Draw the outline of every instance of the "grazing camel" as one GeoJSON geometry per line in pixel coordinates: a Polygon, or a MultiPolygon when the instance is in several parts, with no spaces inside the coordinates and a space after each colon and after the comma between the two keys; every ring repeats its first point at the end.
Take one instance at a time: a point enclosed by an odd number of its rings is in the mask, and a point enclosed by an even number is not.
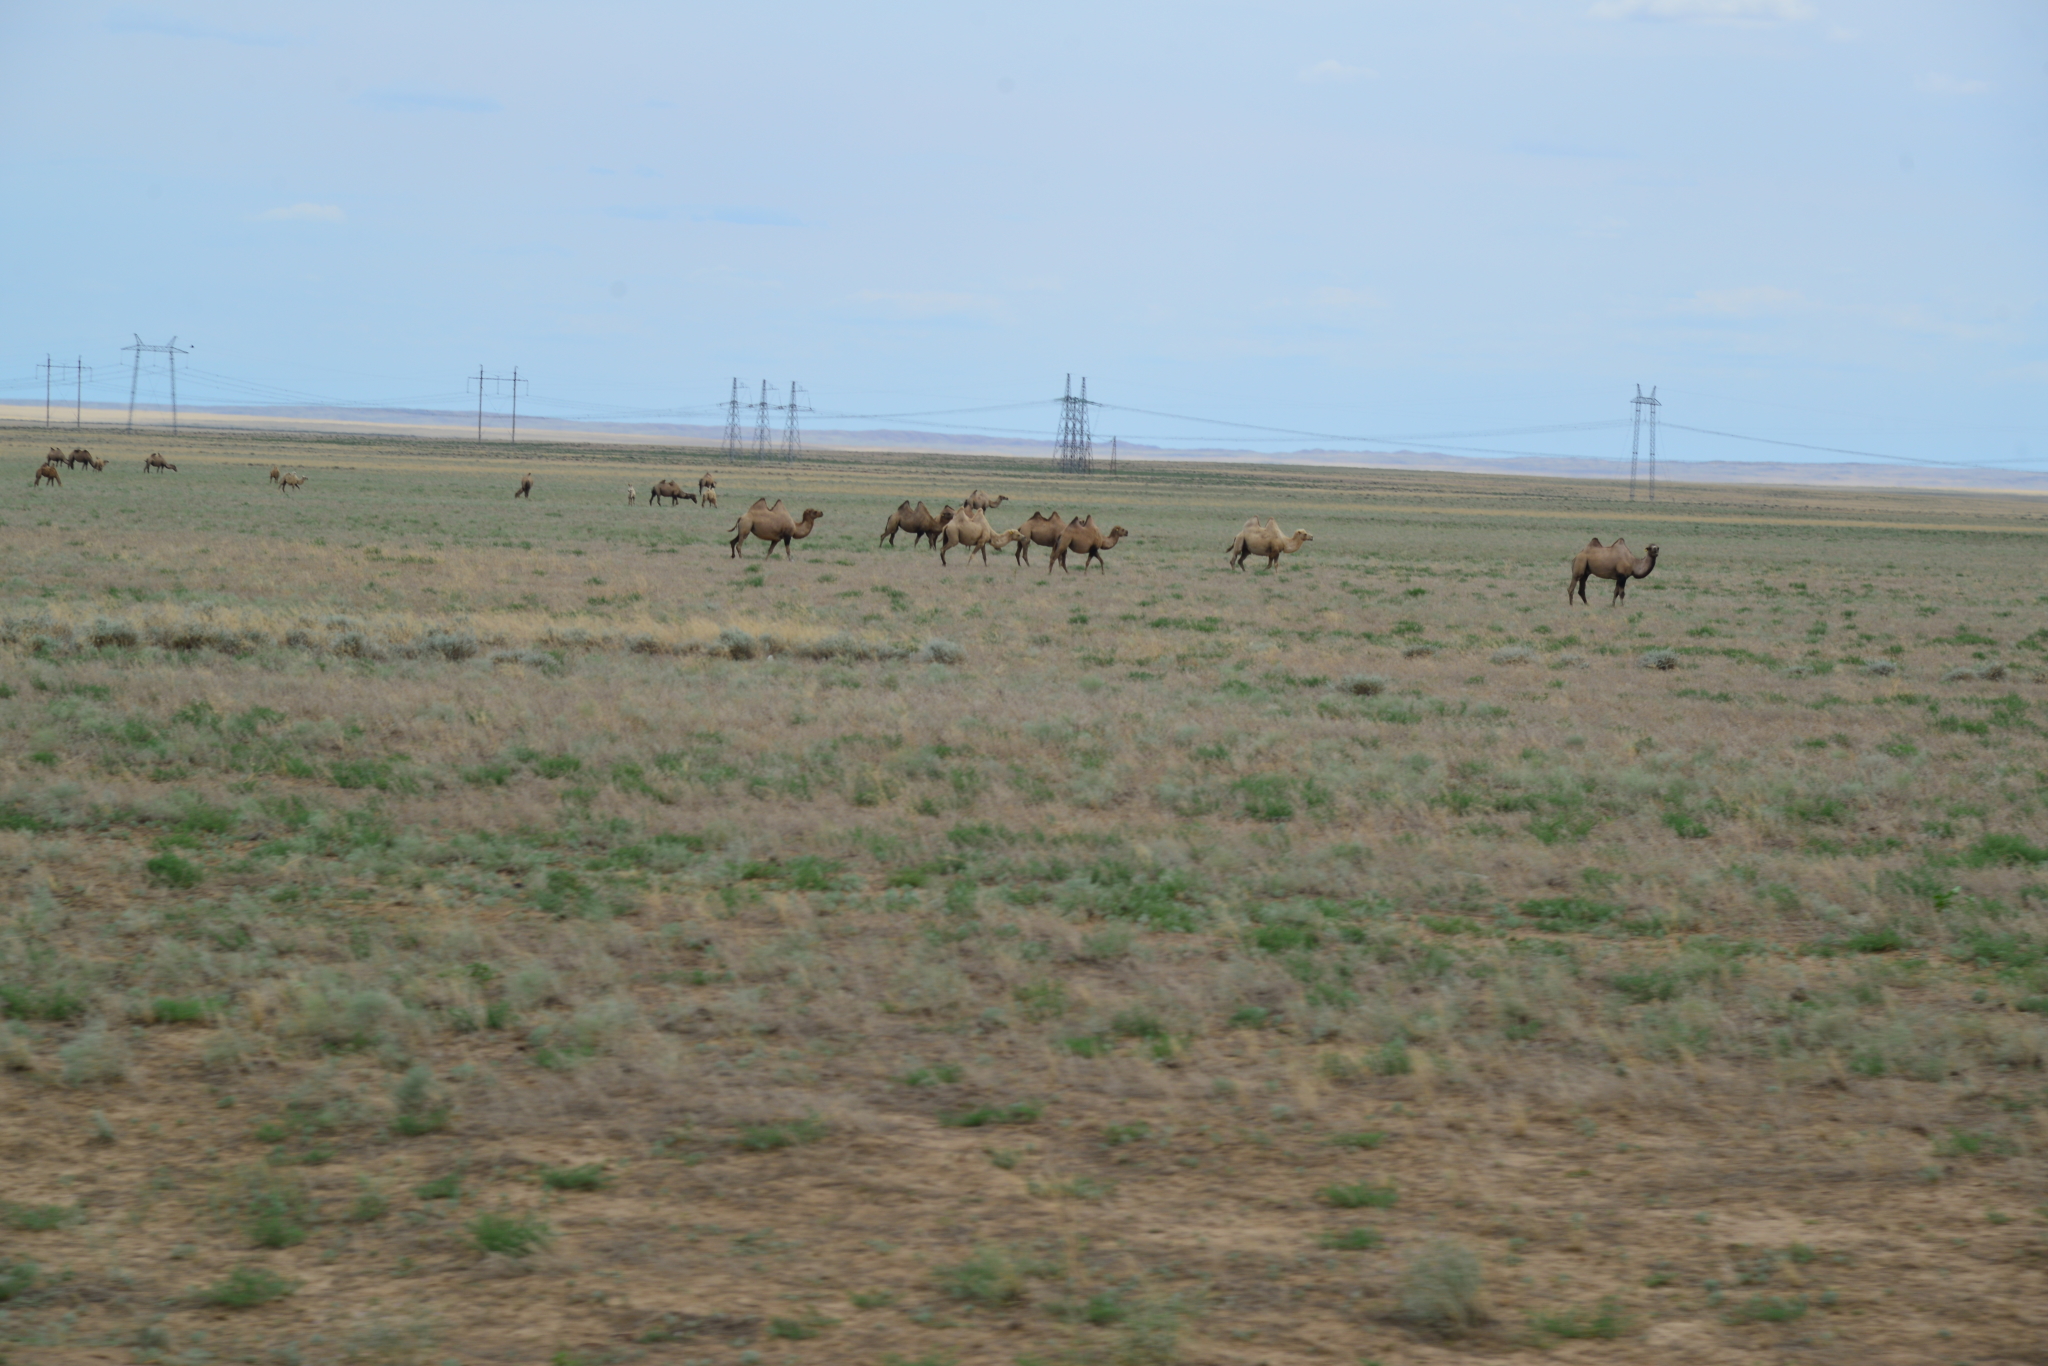
{"type": "Polygon", "coordinates": [[[762,506],[765,500],[760,500],[737,520],[733,528],[734,537],[729,547],[731,558],[743,558],[743,545],[750,534],[770,543],[766,555],[771,557],[776,544],[783,545],[786,559],[791,558],[793,540],[807,537],[824,514],[816,509],[806,509],[801,519],[793,521],[778,499],[773,507],[762,506]]]}
{"type": "Polygon", "coordinates": [[[948,551],[958,546],[966,546],[971,552],[978,550],[986,564],[988,548],[997,541],[997,535],[981,510],[965,506],[944,528],[940,556],[942,565],[946,564],[948,551]]]}
{"type": "Polygon", "coordinates": [[[178,472],[178,467],[164,459],[159,453],[151,452],[144,461],[145,472],[153,472],[159,470],[167,470],[171,472],[178,472]]]}
{"type": "Polygon", "coordinates": [[[1575,592],[1579,602],[1586,602],[1585,585],[1589,576],[1614,580],[1615,586],[1610,606],[1624,601],[1628,580],[1647,577],[1654,569],[1661,548],[1654,544],[1647,546],[1644,557],[1635,557],[1620,537],[1604,548],[1596,537],[1573,558],[1572,579],[1568,586],[1567,601],[1571,604],[1575,592]]]}
{"type": "Polygon", "coordinates": [[[1101,563],[1106,574],[1106,562],[1102,560],[1101,552],[1115,546],[1121,539],[1130,534],[1126,528],[1116,525],[1106,535],[1097,528],[1091,516],[1082,521],[1069,524],[1054,547],[1051,561],[1067,572],[1067,554],[1070,549],[1080,549],[1085,552],[1084,573],[1091,563],[1101,563]]]}
{"type": "Polygon", "coordinates": [[[39,487],[45,480],[60,487],[62,483],[55,461],[47,460],[38,468],[32,482],[32,488],[39,487]]]}
{"type": "Polygon", "coordinates": [[[94,457],[90,457],[89,462],[90,468],[95,472],[103,472],[106,467],[107,462],[104,458],[94,457]]]}
{"type": "Polygon", "coordinates": [[[278,484],[281,480],[281,472],[280,467],[273,466],[269,473],[268,480],[273,484],[278,484]]]}
{"type": "Polygon", "coordinates": [[[279,488],[281,493],[288,493],[303,487],[306,482],[306,477],[302,475],[293,473],[282,474],[279,480],[279,488]]]}
{"type": "Polygon", "coordinates": [[[670,506],[679,505],[680,501],[687,500],[694,502],[698,501],[698,495],[687,491],[679,484],[671,480],[664,479],[656,483],[650,491],[649,505],[656,505],[664,499],[670,500],[670,506]]]}
{"type": "MultiPolygon", "coordinates": [[[[717,481],[707,472],[698,480],[698,491],[700,496],[708,490],[715,490],[717,481]]],[[[713,499],[710,505],[716,505],[713,499]]]]}
{"type": "Polygon", "coordinates": [[[522,477],[515,495],[515,499],[524,498],[530,499],[531,492],[533,485],[533,479],[530,473],[522,477]]]}
{"type": "Polygon", "coordinates": [[[914,508],[906,499],[890,517],[878,541],[886,541],[893,547],[897,533],[904,531],[912,532],[914,545],[928,538],[936,545],[937,537],[949,518],[932,514],[923,502],[919,501],[914,508]]]}
{"type": "Polygon", "coordinates": [[[993,510],[1008,500],[1008,495],[988,496],[977,489],[971,492],[963,502],[962,507],[984,512],[993,510]]]}
{"type": "Polygon", "coordinates": [[[1246,559],[1254,555],[1264,556],[1268,561],[1269,571],[1276,567],[1280,554],[1296,552],[1313,537],[1306,529],[1299,529],[1290,537],[1281,536],[1277,522],[1269,518],[1266,524],[1260,526],[1255,518],[1250,521],[1233,542],[1230,551],[1232,567],[1241,570],[1246,559]]]}
{"type": "Polygon", "coordinates": [[[1035,511],[1016,529],[1020,534],[1016,541],[1015,559],[1019,565],[1030,565],[1029,552],[1034,544],[1050,548],[1056,546],[1067,525],[1057,511],[1045,516],[1035,511]]]}
{"type": "Polygon", "coordinates": [[[90,467],[93,463],[93,458],[90,452],[80,447],[72,450],[66,460],[68,467],[75,469],[80,466],[90,467]]]}
{"type": "Polygon", "coordinates": [[[67,458],[60,447],[54,446],[48,448],[46,463],[57,464],[65,463],[67,458]]]}

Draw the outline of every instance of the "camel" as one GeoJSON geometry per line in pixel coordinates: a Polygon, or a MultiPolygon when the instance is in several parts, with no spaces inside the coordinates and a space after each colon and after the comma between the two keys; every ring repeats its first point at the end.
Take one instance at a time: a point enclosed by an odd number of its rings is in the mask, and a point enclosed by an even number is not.
{"type": "Polygon", "coordinates": [[[178,472],[178,467],[164,459],[159,453],[151,452],[144,461],[145,472],[153,472],[159,470],[167,470],[171,472],[178,472]]]}
{"type": "Polygon", "coordinates": [[[1082,549],[1085,553],[1084,574],[1090,563],[1101,563],[1106,573],[1106,562],[1102,561],[1101,552],[1115,546],[1121,539],[1130,534],[1125,527],[1115,526],[1105,535],[1095,526],[1091,515],[1079,522],[1069,524],[1054,547],[1052,559],[1065,573],[1067,554],[1070,549],[1082,549]]]}
{"type": "Polygon", "coordinates": [[[38,469],[32,481],[32,488],[40,486],[45,480],[60,487],[62,483],[55,461],[46,460],[38,469]]]}
{"type": "Polygon", "coordinates": [[[1614,580],[1616,585],[1609,605],[1620,604],[1624,599],[1629,579],[1647,577],[1654,569],[1661,548],[1654,544],[1647,546],[1645,556],[1638,558],[1631,553],[1620,537],[1604,548],[1596,537],[1573,558],[1572,579],[1567,591],[1567,602],[1571,604],[1575,591],[1579,602],[1585,603],[1585,584],[1589,576],[1614,580]]]}
{"type": "Polygon", "coordinates": [[[750,534],[770,543],[766,554],[771,557],[776,544],[782,544],[786,558],[790,558],[793,540],[807,537],[824,514],[816,509],[806,509],[801,520],[793,520],[778,499],[772,507],[767,506],[764,499],[757,499],[754,505],[736,521],[732,530],[735,534],[729,548],[731,558],[743,558],[743,545],[750,534]]]}
{"type": "Polygon", "coordinates": [[[1029,552],[1034,544],[1051,548],[1056,546],[1067,525],[1056,511],[1046,516],[1035,511],[1016,529],[1020,534],[1015,540],[1015,559],[1019,565],[1030,565],[1029,552]]]}
{"type": "Polygon", "coordinates": [[[306,481],[305,476],[297,474],[288,473],[281,475],[279,482],[280,493],[288,493],[303,487],[306,481]]]}
{"type": "Polygon", "coordinates": [[[986,564],[988,548],[997,542],[997,534],[989,524],[983,512],[971,507],[964,507],[960,513],[945,525],[940,553],[941,563],[946,564],[948,551],[958,546],[966,546],[970,552],[978,550],[986,564]]]}
{"type": "Polygon", "coordinates": [[[704,486],[700,480],[700,488],[697,502],[704,508],[715,508],[719,505],[715,487],[704,486]]]}
{"type": "Polygon", "coordinates": [[[60,447],[53,446],[48,449],[48,454],[46,458],[46,463],[55,464],[61,464],[66,462],[67,458],[60,447]]]}
{"type": "Polygon", "coordinates": [[[679,484],[671,480],[664,479],[656,483],[650,491],[649,501],[650,506],[658,504],[662,499],[669,499],[671,506],[679,505],[680,501],[686,500],[698,502],[698,495],[687,491],[679,484]]]}
{"type": "Polygon", "coordinates": [[[913,545],[929,537],[935,546],[941,530],[950,518],[933,515],[923,502],[919,501],[914,508],[906,499],[890,517],[878,541],[883,539],[893,546],[898,533],[904,531],[913,533],[913,545]]]}
{"type": "MultiPolygon", "coordinates": [[[[709,490],[715,490],[717,481],[707,472],[698,480],[698,491],[700,495],[709,490]]],[[[709,504],[715,506],[715,498],[709,504]]]]}
{"type": "Polygon", "coordinates": [[[627,501],[629,506],[636,504],[636,494],[635,490],[632,486],[628,486],[627,491],[627,501]]]}
{"type": "Polygon", "coordinates": [[[1241,570],[1246,559],[1254,555],[1264,556],[1268,561],[1269,571],[1276,567],[1280,554],[1297,552],[1303,544],[1314,539],[1306,529],[1299,529],[1290,537],[1281,536],[1277,521],[1269,519],[1263,526],[1253,517],[1233,542],[1229,551],[1232,567],[1241,570]]]}
{"type": "Polygon", "coordinates": [[[280,483],[281,477],[281,471],[279,467],[273,466],[269,473],[268,479],[272,484],[276,484],[280,483]]]}
{"type": "Polygon", "coordinates": [[[530,500],[530,496],[533,485],[533,479],[530,473],[523,477],[515,494],[515,499],[526,498],[530,500]]]}
{"type": "Polygon", "coordinates": [[[72,450],[66,460],[68,467],[75,469],[81,465],[89,467],[93,465],[94,459],[90,452],[81,448],[72,450]]]}
{"type": "Polygon", "coordinates": [[[999,495],[992,498],[977,489],[971,492],[963,502],[962,507],[984,512],[993,510],[1008,500],[1008,495],[999,495]]]}

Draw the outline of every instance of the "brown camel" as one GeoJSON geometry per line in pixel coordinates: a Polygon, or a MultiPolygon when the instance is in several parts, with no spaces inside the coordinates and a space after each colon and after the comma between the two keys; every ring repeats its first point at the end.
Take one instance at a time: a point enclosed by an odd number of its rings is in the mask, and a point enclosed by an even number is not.
{"type": "Polygon", "coordinates": [[[1020,534],[1016,541],[1015,559],[1019,565],[1030,565],[1029,552],[1033,544],[1049,548],[1056,546],[1067,525],[1057,511],[1045,516],[1035,511],[1016,529],[1020,534]]]}
{"type": "Polygon", "coordinates": [[[715,490],[717,481],[707,472],[698,482],[698,491],[700,495],[709,490],[715,490]]]}
{"type": "Polygon", "coordinates": [[[90,467],[93,463],[93,458],[90,452],[82,448],[72,449],[66,460],[68,467],[75,469],[80,466],[90,467]]]}
{"type": "Polygon", "coordinates": [[[680,501],[687,500],[694,503],[698,501],[698,494],[687,491],[675,481],[665,479],[656,483],[650,491],[649,500],[650,505],[658,504],[664,499],[668,499],[671,506],[679,505],[680,501]]]}
{"type": "Polygon", "coordinates": [[[167,470],[171,472],[178,472],[178,467],[164,459],[159,453],[151,452],[144,461],[145,472],[153,472],[159,470],[167,470]]]}
{"type": "Polygon", "coordinates": [[[533,485],[533,479],[530,473],[522,477],[515,495],[515,499],[524,498],[530,499],[531,492],[533,485]]]}
{"type": "Polygon", "coordinates": [[[1080,549],[1085,552],[1084,573],[1091,563],[1101,563],[1106,574],[1106,562],[1102,560],[1101,552],[1115,546],[1121,539],[1130,534],[1126,528],[1116,525],[1106,536],[1095,526],[1091,517],[1069,525],[1054,547],[1051,561],[1067,572],[1067,554],[1070,549],[1080,549]]]}
{"type": "Polygon", "coordinates": [[[46,458],[46,463],[57,464],[65,463],[67,458],[60,447],[54,446],[48,448],[48,454],[46,458]]]}
{"type": "Polygon", "coordinates": [[[878,541],[887,541],[893,548],[898,532],[908,531],[912,534],[914,545],[930,537],[936,545],[936,537],[945,524],[945,519],[933,514],[921,500],[914,506],[906,499],[891,515],[878,541]]]}
{"type": "Polygon", "coordinates": [[[997,535],[981,510],[970,507],[964,507],[944,528],[940,556],[942,565],[947,563],[947,552],[958,546],[966,546],[970,552],[978,550],[986,564],[988,548],[997,541],[997,535]]]}
{"type": "Polygon", "coordinates": [[[1296,552],[1313,537],[1306,529],[1299,529],[1290,537],[1281,536],[1277,522],[1269,518],[1265,525],[1260,525],[1253,518],[1233,542],[1230,551],[1232,567],[1241,570],[1246,559],[1254,555],[1264,556],[1268,561],[1269,571],[1276,567],[1280,554],[1296,552]]]}
{"type": "Polygon", "coordinates": [[[743,545],[750,534],[770,543],[766,554],[771,557],[776,544],[783,545],[786,559],[790,558],[793,540],[807,537],[824,514],[816,509],[806,509],[801,519],[793,521],[778,499],[773,507],[764,506],[765,500],[760,500],[737,520],[733,528],[734,537],[729,547],[730,557],[743,558],[743,545]]]}
{"type": "Polygon", "coordinates": [[[281,471],[279,467],[273,466],[269,473],[269,482],[277,485],[281,479],[281,471]]]}
{"type": "Polygon", "coordinates": [[[95,472],[103,472],[106,467],[106,459],[97,457],[91,457],[89,461],[90,468],[95,472]]]}
{"type": "Polygon", "coordinates": [[[1610,606],[1624,601],[1628,580],[1647,577],[1654,569],[1661,548],[1654,544],[1647,546],[1644,557],[1635,557],[1620,537],[1604,548],[1596,537],[1573,558],[1572,579],[1568,586],[1567,601],[1571,604],[1575,592],[1579,602],[1585,603],[1585,583],[1590,576],[1614,580],[1615,586],[1610,606]]]}
{"type": "Polygon", "coordinates": [[[718,497],[715,487],[700,487],[698,501],[703,508],[716,508],[718,504],[718,497]]]}
{"type": "Polygon", "coordinates": [[[304,486],[306,479],[303,475],[289,473],[280,475],[279,483],[280,493],[287,493],[298,490],[304,486]]]}
{"type": "Polygon", "coordinates": [[[963,501],[962,507],[984,512],[993,510],[1009,499],[1007,495],[988,496],[977,489],[971,492],[963,501]]]}
{"type": "Polygon", "coordinates": [[[32,482],[32,488],[40,486],[45,480],[60,487],[62,482],[55,461],[47,460],[38,468],[32,482]]]}

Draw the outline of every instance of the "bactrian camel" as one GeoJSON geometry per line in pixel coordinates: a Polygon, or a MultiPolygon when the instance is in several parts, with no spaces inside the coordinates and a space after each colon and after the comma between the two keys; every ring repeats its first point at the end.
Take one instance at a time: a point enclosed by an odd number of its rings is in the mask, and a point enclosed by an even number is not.
{"type": "Polygon", "coordinates": [[[965,506],[944,528],[940,556],[942,565],[946,563],[948,551],[957,546],[965,546],[971,551],[978,551],[986,564],[988,548],[998,543],[998,535],[988,522],[983,511],[965,506]]]}
{"type": "Polygon", "coordinates": [[[786,559],[791,558],[793,540],[807,537],[824,514],[816,509],[806,509],[802,518],[793,520],[778,499],[772,507],[758,498],[747,512],[742,514],[732,528],[734,537],[729,547],[731,557],[743,558],[743,545],[750,534],[770,543],[766,554],[771,557],[776,544],[783,545],[786,559]]]}
{"type": "Polygon", "coordinates": [[[1009,499],[1007,495],[989,496],[977,489],[971,492],[963,501],[962,507],[984,512],[993,510],[1009,499]]]}
{"type": "Polygon", "coordinates": [[[947,509],[947,516],[934,515],[921,500],[914,506],[906,499],[891,515],[878,541],[887,541],[892,547],[899,532],[911,532],[914,545],[929,538],[935,546],[939,534],[950,517],[951,509],[947,509]]]}
{"type": "Polygon", "coordinates": [[[306,476],[294,473],[287,473],[280,476],[279,486],[281,493],[290,493],[303,487],[306,482],[306,476]]]}
{"type": "Polygon", "coordinates": [[[89,467],[93,466],[94,459],[89,451],[81,448],[72,450],[66,460],[67,465],[71,468],[75,469],[81,465],[89,467]]]}
{"type": "Polygon", "coordinates": [[[40,486],[45,480],[60,487],[62,483],[55,461],[47,460],[38,468],[32,482],[32,488],[40,486]]]}
{"type": "Polygon", "coordinates": [[[153,472],[159,470],[167,470],[171,472],[178,472],[178,467],[164,459],[159,453],[151,452],[144,461],[145,472],[153,472]]]}
{"type": "Polygon", "coordinates": [[[1101,552],[1114,546],[1130,532],[1122,526],[1116,526],[1106,535],[1097,528],[1091,516],[1075,523],[1070,523],[1055,545],[1051,562],[1067,572],[1067,556],[1070,549],[1079,549],[1085,551],[1084,573],[1092,562],[1102,564],[1106,574],[1106,563],[1102,559],[1101,552]]]}
{"type": "Polygon", "coordinates": [[[1624,601],[1629,579],[1648,577],[1655,567],[1660,548],[1653,544],[1648,546],[1643,557],[1635,557],[1620,537],[1605,547],[1595,538],[1573,558],[1571,582],[1568,586],[1567,601],[1571,603],[1575,594],[1580,603],[1586,602],[1585,585],[1589,576],[1614,580],[1615,586],[1610,606],[1624,601]]]}
{"type": "Polygon", "coordinates": [[[1067,525],[1057,511],[1045,516],[1035,511],[1016,529],[1020,533],[1016,541],[1015,559],[1019,565],[1029,565],[1029,551],[1034,544],[1051,548],[1056,546],[1067,525]]]}
{"type": "Polygon", "coordinates": [[[649,492],[649,505],[657,505],[664,499],[668,499],[671,506],[677,506],[683,500],[698,502],[698,495],[685,489],[675,481],[664,479],[656,483],[649,492]]]}
{"type": "Polygon", "coordinates": [[[533,478],[530,473],[522,477],[515,495],[515,499],[524,498],[530,499],[531,492],[533,485],[533,478]]]}
{"type": "Polygon", "coordinates": [[[1276,567],[1280,554],[1296,552],[1313,537],[1306,529],[1299,529],[1290,537],[1281,535],[1277,520],[1269,518],[1262,525],[1257,518],[1251,518],[1234,540],[1229,551],[1232,567],[1241,570],[1246,559],[1254,555],[1262,556],[1268,560],[1269,571],[1276,567]]]}
{"type": "Polygon", "coordinates": [[[281,467],[273,466],[269,473],[268,480],[273,484],[278,484],[281,478],[281,467]]]}

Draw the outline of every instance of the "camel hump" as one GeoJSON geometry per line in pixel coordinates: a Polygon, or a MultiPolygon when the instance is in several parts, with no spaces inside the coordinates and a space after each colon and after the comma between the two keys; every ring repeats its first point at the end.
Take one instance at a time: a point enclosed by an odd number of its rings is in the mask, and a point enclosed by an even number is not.
{"type": "Polygon", "coordinates": [[[1590,539],[1586,548],[1591,549],[1602,548],[1602,543],[1599,538],[1595,537],[1590,539]]]}

